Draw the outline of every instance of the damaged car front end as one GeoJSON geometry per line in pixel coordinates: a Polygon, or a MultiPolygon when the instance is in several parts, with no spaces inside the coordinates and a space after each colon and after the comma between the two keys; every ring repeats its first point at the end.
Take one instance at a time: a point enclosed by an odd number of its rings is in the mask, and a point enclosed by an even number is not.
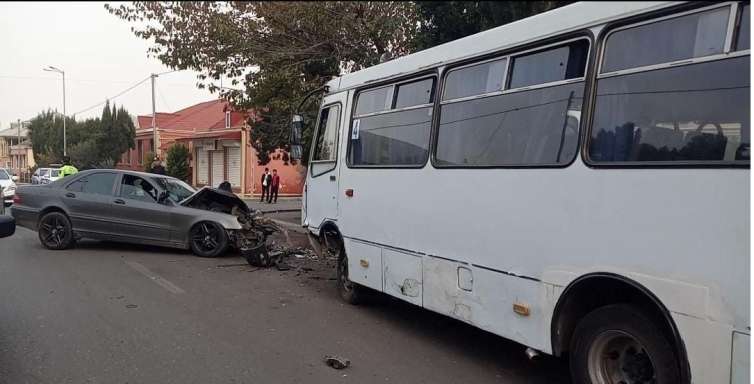
{"type": "Polygon", "coordinates": [[[229,242],[229,246],[239,251],[247,260],[252,265],[268,267],[274,262],[269,255],[267,241],[270,235],[281,230],[271,219],[263,216],[260,212],[249,209],[245,202],[233,193],[218,189],[205,187],[179,203],[181,206],[232,215],[240,226],[237,230],[225,228],[229,242]]]}

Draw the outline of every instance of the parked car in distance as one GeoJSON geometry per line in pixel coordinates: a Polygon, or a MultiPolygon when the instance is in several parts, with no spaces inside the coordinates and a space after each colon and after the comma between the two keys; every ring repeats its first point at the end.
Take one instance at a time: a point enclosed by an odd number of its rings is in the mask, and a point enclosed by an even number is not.
{"type": "Polygon", "coordinates": [[[57,180],[61,177],[60,174],[60,168],[39,168],[32,174],[31,181],[32,184],[48,184],[57,180]]]}
{"type": "Polygon", "coordinates": [[[40,241],[45,248],[56,250],[72,247],[78,239],[83,238],[126,242],[189,249],[199,256],[216,258],[231,246],[241,248],[246,238],[246,229],[242,223],[248,222],[250,211],[244,202],[234,194],[206,187],[198,191],[182,181],[168,176],[112,169],[95,169],[83,171],[48,184],[21,186],[17,188],[11,213],[19,226],[38,231],[40,241]]]}
{"type": "Polygon", "coordinates": [[[0,168],[0,189],[2,189],[2,199],[5,206],[10,206],[17,187],[15,183],[16,177],[17,176],[13,176],[5,169],[0,168]]]}
{"type": "Polygon", "coordinates": [[[49,172],[47,176],[41,178],[41,184],[48,184],[62,178],[60,168],[50,168],[49,172]]]}

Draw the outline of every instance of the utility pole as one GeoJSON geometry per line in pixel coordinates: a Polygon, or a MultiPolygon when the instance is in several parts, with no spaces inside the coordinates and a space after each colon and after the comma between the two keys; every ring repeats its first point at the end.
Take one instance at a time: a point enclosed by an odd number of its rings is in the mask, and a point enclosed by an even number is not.
{"type": "Polygon", "coordinates": [[[63,85],[63,153],[64,157],[68,156],[67,155],[66,129],[66,103],[65,80],[65,72],[61,70],[63,85]]]}
{"type": "Polygon", "coordinates": [[[152,117],[153,139],[153,152],[156,157],[157,155],[158,142],[157,131],[156,116],[155,91],[155,82],[157,75],[152,72],[151,76],[151,80],[152,110],[152,117]]]}
{"type": "Polygon", "coordinates": [[[51,66],[42,69],[45,71],[49,71],[59,73],[62,75],[63,85],[63,155],[66,156],[67,154],[66,131],[66,105],[65,82],[65,72],[61,69],[51,66]]]}

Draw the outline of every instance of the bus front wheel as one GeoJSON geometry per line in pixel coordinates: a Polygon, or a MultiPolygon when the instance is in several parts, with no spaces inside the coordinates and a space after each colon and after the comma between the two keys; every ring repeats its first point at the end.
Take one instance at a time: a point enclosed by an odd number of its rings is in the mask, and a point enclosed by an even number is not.
{"type": "Polygon", "coordinates": [[[342,241],[329,239],[326,238],[326,248],[328,253],[337,257],[337,267],[336,272],[337,290],[340,297],[347,303],[355,305],[363,303],[364,289],[359,285],[350,281],[348,270],[348,261],[342,241]]]}
{"type": "Polygon", "coordinates": [[[659,328],[637,307],[625,304],[615,304],[599,308],[586,315],[577,326],[572,340],[570,366],[574,383],[597,384],[674,384],[680,382],[679,365],[672,346],[659,328]]]}

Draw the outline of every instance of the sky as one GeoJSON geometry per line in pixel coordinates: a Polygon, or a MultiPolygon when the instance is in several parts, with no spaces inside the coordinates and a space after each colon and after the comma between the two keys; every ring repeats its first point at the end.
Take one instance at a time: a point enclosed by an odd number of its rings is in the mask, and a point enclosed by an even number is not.
{"type": "MultiPolygon", "coordinates": [[[[62,80],[60,74],[42,71],[44,67],[53,66],[64,70],[66,78],[66,111],[69,116],[110,98],[154,73],[171,71],[155,58],[147,58],[148,41],[136,37],[130,30],[130,24],[107,12],[103,3],[36,3],[2,3],[0,5],[0,97],[0,129],[7,129],[11,122],[30,119],[40,112],[49,108],[62,110],[62,80]]],[[[161,112],[172,112],[203,101],[213,100],[217,96],[196,87],[196,71],[179,71],[157,77],[156,96],[156,111],[161,112]]],[[[150,81],[146,82],[112,101],[119,105],[123,105],[131,114],[151,115],[151,94],[150,81]]],[[[77,114],[75,119],[100,116],[102,105],[89,111],[77,114]]]]}

